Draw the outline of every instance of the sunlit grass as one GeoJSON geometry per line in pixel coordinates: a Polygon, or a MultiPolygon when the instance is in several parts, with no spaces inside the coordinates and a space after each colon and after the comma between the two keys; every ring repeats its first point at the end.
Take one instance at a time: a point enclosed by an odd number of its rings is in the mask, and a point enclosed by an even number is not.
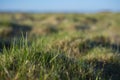
{"type": "MultiPolygon", "coordinates": [[[[12,21],[7,21],[12,18],[10,17],[12,16],[6,16],[10,14],[3,15],[5,16],[0,15],[1,18],[0,30],[0,45],[1,43],[0,48],[0,80],[119,80],[120,78],[120,55],[119,44],[118,40],[120,39],[116,38],[116,34],[119,37],[119,24],[119,17],[118,19],[119,14],[108,13],[108,14],[101,13],[101,14],[97,13],[97,14],[46,14],[30,14],[26,15],[22,14],[14,14],[15,21],[13,20],[13,23],[16,23],[15,27],[24,27],[19,29],[21,29],[26,30],[29,26],[31,29],[28,34],[25,30],[22,32],[27,33],[21,36],[14,31],[16,30],[12,30],[10,26],[7,23],[7,22],[11,23],[12,21]],[[3,29],[4,29],[6,30],[6,34],[9,33],[12,35],[14,32],[14,36],[12,36],[6,35],[5,39],[2,33],[4,33],[3,29]],[[89,26],[90,27],[83,30],[83,25],[87,25],[87,27],[89,26]],[[114,33],[114,35],[109,34],[112,30],[114,33]],[[24,29],[25,25],[30,25],[24,29]],[[10,45],[6,46],[7,45],[7,41],[8,41],[10,45]],[[11,30],[10,32],[7,32],[7,30],[11,29],[11,30]],[[2,18],[6,21],[5,22],[1,20],[2,18]]],[[[17,31],[20,32],[22,31],[17,31]]]]}

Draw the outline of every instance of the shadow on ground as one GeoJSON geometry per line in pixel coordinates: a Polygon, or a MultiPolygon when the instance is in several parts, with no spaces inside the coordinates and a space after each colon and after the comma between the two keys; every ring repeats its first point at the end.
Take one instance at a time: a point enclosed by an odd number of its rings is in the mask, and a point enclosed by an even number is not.
{"type": "MultiPolygon", "coordinates": [[[[109,62],[109,61],[99,61],[97,59],[94,59],[90,61],[87,61],[89,65],[90,64],[90,66],[92,66],[94,70],[93,75],[97,75],[97,74],[102,77],[102,78],[106,80],[119,80],[120,78],[119,76],[120,76],[120,68],[119,67],[120,67],[119,61],[118,63],[117,62],[109,62]],[[98,70],[99,74],[98,73],[96,73],[98,70]],[[94,66],[94,67],[93,66],[94,66]]],[[[94,80],[94,77],[92,77],[93,79],[94,80]]],[[[90,77],[90,75],[87,76],[90,77]]]]}
{"type": "MultiPolygon", "coordinates": [[[[28,25],[23,25],[11,22],[7,23],[8,22],[4,23],[6,22],[0,22],[0,26],[2,26],[3,26],[3,30],[1,31],[0,36],[2,38],[6,37],[7,38],[11,38],[16,37],[25,36],[27,32],[28,34],[32,29],[32,27],[28,25]]],[[[1,29],[2,27],[0,27],[1,29]]]]}
{"type": "Polygon", "coordinates": [[[111,42],[109,38],[106,38],[102,36],[98,37],[96,37],[92,39],[88,39],[83,42],[79,44],[79,48],[80,52],[84,53],[87,52],[88,52],[92,49],[96,47],[103,47],[109,49],[111,49],[114,53],[118,52],[116,53],[120,53],[120,44],[116,43],[111,43],[111,42]]]}
{"type": "Polygon", "coordinates": [[[32,29],[32,27],[27,25],[22,25],[15,23],[10,22],[8,23],[4,23],[0,22],[0,26],[4,26],[2,27],[0,27],[1,28],[3,28],[1,32],[0,33],[0,50],[1,52],[4,47],[7,49],[10,48],[10,47],[12,43],[11,43],[14,39],[15,38],[19,38],[23,37],[21,38],[28,37],[27,32],[29,35],[29,33],[32,29]]]}

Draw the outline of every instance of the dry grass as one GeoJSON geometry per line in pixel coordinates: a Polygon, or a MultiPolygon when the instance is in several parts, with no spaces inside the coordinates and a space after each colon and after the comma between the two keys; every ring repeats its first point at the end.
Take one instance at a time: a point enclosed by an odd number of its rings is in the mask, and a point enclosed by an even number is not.
{"type": "Polygon", "coordinates": [[[110,80],[119,80],[120,78],[120,68],[119,70],[120,64],[120,40],[119,36],[120,34],[119,13],[108,13],[86,14],[24,14],[20,13],[8,14],[2,14],[1,12],[0,17],[0,79],[3,80],[110,80]]]}

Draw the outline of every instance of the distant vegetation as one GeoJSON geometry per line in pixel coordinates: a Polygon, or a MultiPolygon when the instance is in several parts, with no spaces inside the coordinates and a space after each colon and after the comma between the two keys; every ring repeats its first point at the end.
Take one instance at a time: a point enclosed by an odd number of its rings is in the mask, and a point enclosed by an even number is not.
{"type": "Polygon", "coordinates": [[[106,13],[86,14],[38,14],[16,13],[0,13],[0,80],[120,80],[120,13],[106,13]]]}

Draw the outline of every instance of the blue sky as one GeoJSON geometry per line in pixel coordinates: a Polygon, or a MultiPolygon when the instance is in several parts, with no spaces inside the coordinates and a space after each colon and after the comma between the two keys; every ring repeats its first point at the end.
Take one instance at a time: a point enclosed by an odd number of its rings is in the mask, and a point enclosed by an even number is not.
{"type": "Polygon", "coordinates": [[[75,12],[73,11],[80,12],[84,11],[87,12],[94,11],[107,10],[116,11],[120,11],[120,0],[0,0],[0,11],[33,11],[40,12],[44,11],[51,12],[49,11],[55,12],[70,11],[73,12],[71,11],[75,12]]]}

